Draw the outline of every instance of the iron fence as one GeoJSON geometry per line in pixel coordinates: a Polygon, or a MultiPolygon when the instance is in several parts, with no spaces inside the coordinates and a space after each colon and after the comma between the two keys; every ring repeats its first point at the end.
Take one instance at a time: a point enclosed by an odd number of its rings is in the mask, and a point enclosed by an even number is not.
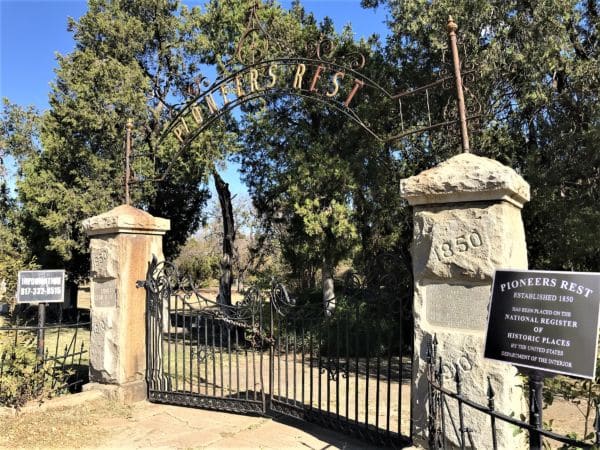
{"type": "Polygon", "coordinates": [[[515,434],[524,431],[528,433],[530,449],[547,448],[550,443],[544,440],[555,441],[551,448],[556,448],[555,442],[563,444],[560,448],[567,449],[575,448],[588,449],[600,448],[600,405],[596,404],[596,418],[594,424],[595,432],[592,440],[584,441],[556,433],[544,428],[542,417],[542,404],[543,382],[532,373],[529,377],[529,422],[495,410],[495,392],[488,376],[486,394],[487,404],[483,405],[468,398],[463,392],[463,376],[459,364],[454,365],[453,389],[444,386],[443,367],[444,361],[436,353],[437,341],[435,336],[429,344],[427,358],[428,402],[429,411],[428,424],[429,449],[464,448],[476,449],[472,433],[483,434],[486,430],[470,428],[466,420],[466,407],[488,416],[490,442],[487,448],[498,449],[498,433],[499,421],[513,426],[515,434]],[[458,443],[452,445],[450,441],[458,443]]]}
{"type": "Polygon", "coordinates": [[[234,305],[224,305],[203,297],[190,278],[169,263],[153,260],[146,280],[137,284],[147,289],[147,372],[149,401],[233,412],[285,416],[317,423],[380,445],[391,447],[402,447],[410,443],[411,428],[410,393],[411,352],[403,338],[403,304],[397,283],[390,277],[368,278],[350,274],[339,288],[339,295],[324,306],[320,298],[303,297],[274,282],[270,290],[248,289],[244,300],[234,305]]]}
{"type": "Polygon", "coordinates": [[[45,396],[59,395],[63,393],[80,391],[82,385],[88,381],[89,357],[90,322],[82,320],[80,314],[73,320],[63,322],[61,316],[53,323],[45,323],[41,319],[37,325],[11,324],[0,326],[0,405],[18,407],[28,400],[45,396]]]}

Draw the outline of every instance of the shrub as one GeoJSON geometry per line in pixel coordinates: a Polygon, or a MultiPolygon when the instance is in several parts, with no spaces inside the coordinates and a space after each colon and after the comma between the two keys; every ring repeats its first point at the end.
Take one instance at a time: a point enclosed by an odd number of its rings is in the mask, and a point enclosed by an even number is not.
{"type": "Polygon", "coordinates": [[[5,406],[19,408],[29,401],[34,400],[42,400],[51,396],[53,382],[51,364],[39,361],[36,356],[35,339],[32,337],[21,342],[16,346],[11,343],[0,343],[0,405],[5,406]]]}

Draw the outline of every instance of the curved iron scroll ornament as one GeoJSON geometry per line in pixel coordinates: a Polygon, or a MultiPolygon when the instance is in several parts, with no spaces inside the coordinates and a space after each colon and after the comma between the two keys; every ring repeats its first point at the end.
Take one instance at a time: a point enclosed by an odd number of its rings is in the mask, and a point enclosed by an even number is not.
{"type": "Polygon", "coordinates": [[[171,110],[171,120],[159,139],[158,145],[170,136],[175,138],[181,146],[159,179],[164,179],[185,150],[203,131],[233,109],[246,103],[259,100],[264,101],[275,95],[291,95],[317,102],[342,113],[381,143],[397,142],[412,135],[419,135],[438,129],[447,129],[459,125],[463,151],[469,152],[468,121],[481,117],[481,108],[471,92],[464,87],[464,80],[471,80],[476,71],[462,68],[457,45],[456,23],[450,18],[448,22],[449,50],[451,54],[452,70],[439,72],[437,81],[395,94],[361,72],[366,64],[366,54],[359,52],[342,53],[338,50],[334,41],[323,35],[307,45],[303,54],[296,54],[287,44],[269,35],[268,26],[261,21],[258,11],[261,6],[257,3],[249,9],[247,24],[236,47],[235,54],[226,64],[222,74],[212,83],[205,77],[195,78],[187,89],[189,97],[182,108],[171,110]],[[430,97],[440,90],[449,90],[453,84],[456,89],[456,107],[444,106],[441,120],[433,120],[430,105],[430,97]],[[390,121],[386,123],[370,124],[358,106],[363,97],[388,108],[390,121]],[[469,115],[465,106],[465,93],[479,109],[469,115]],[[410,114],[416,101],[420,111],[426,111],[426,118],[421,114],[414,117],[410,114]]]}
{"type": "MultiPolygon", "coordinates": [[[[272,341],[272,337],[261,328],[263,317],[264,294],[256,287],[252,287],[247,290],[242,301],[232,305],[225,305],[205,297],[200,291],[199,286],[188,273],[181,273],[178,267],[172,263],[165,261],[159,262],[154,254],[145,281],[136,283],[138,287],[146,287],[148,294],[147,298],[149,315],[153,317],[156,323],[162,323],[165,312],[171,303],[173,297],[177,297],[188,308],[202,310],[203,315],[213,317],[228,326],[246,330],[247,339],[257,347],[272,341]]],[[[285,315],[296,305],[296,301],[289,294],[283,283],[274,282],[268,294],[270,303],[275,313],[281,316],[285,315]]]]}

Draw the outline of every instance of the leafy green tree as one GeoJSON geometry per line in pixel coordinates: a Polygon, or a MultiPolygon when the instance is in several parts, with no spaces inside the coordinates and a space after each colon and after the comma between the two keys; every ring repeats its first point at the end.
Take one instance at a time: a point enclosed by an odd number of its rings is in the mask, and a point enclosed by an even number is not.
{"type": "MultiPolygon", "coordinates": [[[[600,247],[596,238],[600,233],[598,201],[600,182],[598,140],[600,129],[600,111],[597,106],[600,89],[600,80],[597,69],[600,58],[599,31],[599,6],[597,1],[539,1],[517,2],[491,1],[460,2],[440,1],[427,3],[395,0],[363,0],[363,6],[375,7],[382,5],[389,8],[391,34],[386,48],[389,59],[396,62],[410,80],[426,79],[433,73],[439,73],[444,67],[443,55],[446,44],[445,24],[450,14],[457,20],[464,57],[475,70],[475,82],[467,82],[467,105],[472,113],[477,111],[476,98],[481,106],[482,117],[473,138],[473,152],[496,159],[515,168],[531,183],[533,200],[524,208],[530,266],[541,269],[597,271],[600,267],[600,247]]],[[[435,139],[433,149],[436,156],[456,153],[455,143],[435,139]]]]}
{"type": "Polygon", "coordinates": [[[38,150],[34,143],[38,136],[39,116],[33,107],[24,109],[10,103],[4,99],[0,121],[0,250],[0,303],[7,303],[14,305],[18,270],[34,269],[38,267],[32,254],[31,249],[24,236],[24,232],[19,208],[9,189],[8,184],[7,170],[4,166],[4,158],[10,156],[18,164],[25,158],[35,156],[38,150]]]}
{"type": "Polygon", "coordinates": [[[135,183],[131,202],[153,214],[170,217],[173,229],[166,238],[165,254],[173,255],[200,222],[202,208],[208,198],[207,181],[214,164],[228,144],[218,126],[194,142],[185,155],[177,155],[178,144],[170,137],[160,141],[161,134],[177,105],[186,100],[189,84],[201,74],[198,42],[204,42],[197,29],[202,14],[199,8],[188,9],[171,0],[158,2],[150,0],[127,2],[104,0],[90,0],[88,11],[79,21],[69,20],[69,28],[73,33],[77,48],[70,54],[58,57],[57,75],[50,94],[50,110],[43,116],[39,141],[41,150],[22,161],[22,176],[17,184],[28,241],[35,245],[34,252],[46,268],[64,264],[74,278],[86,276],[89,264],[86,238],[81,227],[82,220],[123,202],[125,122],[132,118],[135,127],[133,137],[135,183]],[[218,140],[220,145],[210,145],[211,140],[218,140]]]}

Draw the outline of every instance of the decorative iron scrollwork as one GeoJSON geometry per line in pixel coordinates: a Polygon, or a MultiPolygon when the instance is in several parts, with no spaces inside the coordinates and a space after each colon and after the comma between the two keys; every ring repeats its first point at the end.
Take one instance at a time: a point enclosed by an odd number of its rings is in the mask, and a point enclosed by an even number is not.
{"type": "Polygon", "coordinates": [[[362,53],[358,52],[354,52],[343,54],[337,54],[337,45],[329,38],[322,34],[318,40],[311,42],[306,45],[306,49],[307,57],[316,59],[325,63],[332,63],[347,67],[353,70],[358,70],[363,69],[366,63],[366,56],[362,53]]]}
{"type": "Polygon", "coordinates": [[[329,357],[325,365],[321,367],[320,371],[321,375],[327,372],[327,377],[329,381],[337,381],[339,377],[339,368],[337,362],[333,358],[329,357]]]}
{"type": "Polygon", "coordinates": [[[271,303],[277,313],[281,315],[285,315],[290,308],[296,305],[295,299],[290,298],[287,290],[284,285],[280,283],[275,283],[271,290],[271,303]]]}

